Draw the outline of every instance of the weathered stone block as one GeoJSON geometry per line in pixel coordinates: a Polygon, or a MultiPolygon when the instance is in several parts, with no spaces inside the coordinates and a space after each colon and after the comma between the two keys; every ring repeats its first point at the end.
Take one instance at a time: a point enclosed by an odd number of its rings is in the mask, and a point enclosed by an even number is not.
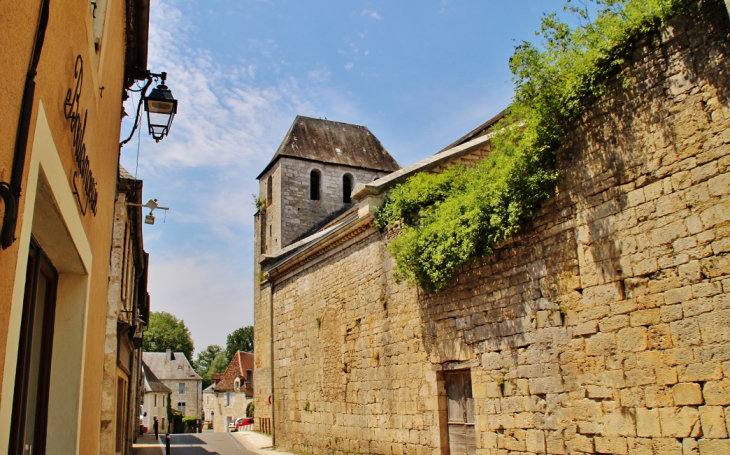
{"type": "Polygon", "coordinates": [[[655,308],[651,309],[647,309],[636,311],[630,314],[630,324],[632,327],[641,326],[645,326],[657,324],[660,322],[661,314],[659,308],[655,308]]]}
{"type": "Polygon", "coordinates": [[[730,440],[706,439],[700,439],[698,443],[700,455],[709,455],[730,454],[730,440]]]}
{"type": "Polygon", "coordinates": [[[667,290],[664,294],[665,304],[670,305],[677,303],[681,303],[693,298],[692,290],[692,286],[686,286],[678,288],[667,290]]]}
{"type": "Polygon", "coordinates": [[[709,194],[717,197],[726,195],[730,194],[730,174],[723,174],[710,179],[707,183],[709,194]]]}
{"type": "Polygon", "coordinates": [[[661,386],[650,386],[645,389],[645,398],[646,406],[651,408],[662,407],[670,407],[674,406],[673,396],[671,389],[661,386]]]}
{"type": "Polygon", "coordinates": [[[678,406],[695,405],[699,405],[703,404],[702,390],[701,389],[700,384],[694,383],[680,383],[673,386],[672,391],[675,405],[678,406]]]}
{"type": "Polygon", "coordinates": [[[636,415],[637,435],[640,437],[661,437],[661,430],[659,416],[659,411],[656,409],[636,408],[636,415]]]}
{"type": "Polygon", "coordinates": [[[573,329],[573,336],[582,336],[587,335],[594,334],[598,332],[598,321],[589,321],[576,325],[573,329]]]}
{"type": "Polygon", "coordinates": [[[586,355],[608,355],[612,353],[616,350],[616,338],[614,333],[598,333],[586,339],[586,355]]]}
{"type": "Polygon", "coordinates": [[[730,327],[730,310],[722,310],[704,314],[698,317],[699,321],[699,326],[702,333],[702,339],[708,343],[715,343],[730,342],[730,330],[727,329],[730,327]]]}
{"type": "Polygon", "coordinates": [[[565,447],[566,451],[563,453],[594,453],[594,447],[592,438],[579,435],[574,435],[570,436],[566,436],[565,441],[565,447]]]}
{"type": "Polygon", "coordinates": [[[698,321],[695,319],[684,319],[670,323],[671,328],[672,342],[674,346],[684,346],[699,345],[701,341],[700,334],[700,329],[698,321]]]}
{"type": "Polygon", "coordinates": [[[699,412],[696,408],[690,407],[676,407],[674,408],[659,408],[659,413],[661,430],[664,437],[669,437],[682,438],[691,436],[694,437],[701,435],[701,429],[699,423],[699,412]]]}
{"type": "Polygon", "coordinates": [[[628,449],[627,441],[625,438],[611,437],[596,437],[594,441],[595,445],[595,453],[608,454],[625,455],[629,454],[628,449]]]}
{"type": "Polygon", "coordinates": [[[604,416],[603,425],[603,436],[623,436],[636,437],[636,423],[635,416],[632,410],[628,410],[621,408],[608,413],[604,416]]]}
{"type": "Polygon", "coordinates": [[[662,385],[669,385],[676,384],[678,379],[677,372],[676,368],[657,368],[656,371],[657,380],[657,384],[662,385]]]}
{"type": "Polygon", "coordinates": [[[667,324],[661,324],[659,325],[654,325],[647,330],[647,347],[650,349],[669,349],[672,345],[670,326],[667,324]]]}
{"type": "Polygon", "coordinates": [[[655,383],[656,381],[654,370],[648,368],[646,369],[634,369],[625,371],[626,383],[628,387],[636,386],[655,383]]]}
{"type": "Polygon", "coordinates": [[[714,205],[700,213],[700,218],[705,228],[710,228],[720,223],[730,220],[730,200],[726,200],[714,205]]]}
{"type": "Polygon", "coordinates": [[[683,447],[681,442],[674,438],[657,438],[652,440],[652,455],[656,454],[667,455],[683,455],[683,447]]]}
{"type": "Polygon", "coordinates": [[[540,430],[528,430],[526,436],[526,449],[528,452],[539,453],[546,453],[546,449],[545,438],[544,432],[540,430]]]}
{"type": "Polygon", "coordinates": [[[635,352],[647,350],[647,329],[644,327],[633,327],[631,328],[625,328],[620,330],[617,335],[618,345],[618,350],[625,351],[635,352]]]}
{"type": "Polygon", "coordinates": [[[583,298],[587,306],[591,306],[610,303],[624,299],[623,287],[617,282],[595,286],[585,289],[583,293],[583,298]]]}
{"type": "Polygon", "coordinates": [[[718,405],[723,406],[730,405],[730,379],[726,379],[721,381],[713,381],[705,383],[703,390],[703,394],[706,405],[718,405]]]}
{"type": "Polygon", "coordinates": [[[679,380],[683,382],[701,382],[717,380],[721,379],[723,376],[721,364],[718,362],[709,362],[705,363],[696,363],[687,365],[685,368],[679,367],[679,380]]]}
{"type": "Polygon", "coordinates": [[[723,407],[719,406],[703,406],[699,408],[702,427],[704,437],[714,439],[719,439],[728,438],[725,416],[723,407]]]}

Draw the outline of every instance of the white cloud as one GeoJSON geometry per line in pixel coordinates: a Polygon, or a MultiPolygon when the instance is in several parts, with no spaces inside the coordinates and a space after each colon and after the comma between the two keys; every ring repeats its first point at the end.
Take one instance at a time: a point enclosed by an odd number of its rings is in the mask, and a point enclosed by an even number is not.
{"type": "MultiPolygon", "coordinates": [[[[152,10],[150,25],[150,45],[149,66],[155,71],[165,70],[168,74],[167,84],[179,101],[178,112],[174,120],[170,136],[155,147],[155,151],[139,164],[155,168],[176,167],[204,167],[225,168],[232,166],[243,166],[262,155],[271,153],[271,137],[299,111],[310,107],[298,95],[298,83],[294,78],[283,79],[276,86],[256,85],[256,66],[250,62],[240,66],[219,62],[208,51],[190,46],[186,41],[191,28],[179,10],[162,0],[152,10]]],[[[260,55],[271,56],[278,46],[271,40],[251,42],[259,49],[260,55]]],[[[131,112],[134,107],[128,106],[126,111],[131,112]]]]}
{"type": "Polygon", "coordinates": [[[348,62],[344,67],[345,69],[350,70],[354,67],[354,63],[352,62],[348,62]]]}
{"type": "Polygon", "coordinates": [[[325,68],[318,68],[320,69],[313,70],[308,72],[308,77],[311,81],[318,82],[327,82],[331,76],[331,72],[325,68]]]}
{"type": "Polygon", "coordinates": [[[361,15],[370,17],[374,19],[380,20],[382,18],[378,13],[377,11],[368,9],[363,9],[361,13],[361,15]]]}

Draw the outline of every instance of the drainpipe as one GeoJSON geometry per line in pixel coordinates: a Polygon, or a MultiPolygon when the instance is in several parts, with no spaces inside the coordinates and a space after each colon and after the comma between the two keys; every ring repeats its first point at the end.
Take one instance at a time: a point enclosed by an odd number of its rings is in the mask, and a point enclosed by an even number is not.
{"type": "Polygon", "coordinates": [[[0,196],[3,200],[5,207],[2,228],[0,232],[0,242],[3,249],[10,247],[15,242],[15,230],[17,222],[19,202],[22,189],[22,180],[32,113],[34,102],[35,78],[43,45],[49,17],[49,6],[50,0],[42,0],[41,5],[38,25],[30,63],[26,78],[16,136],[10,182],[0,182],[0,196]]]}
{"type": "Polygon", "coordinates": [[[276,399],[274,391],[274,317],[274,312],[273,308],[274,292],[275,288],[273,278],[271,278],[270,281],[270,340],[271,378],[271,394],[272,398],[271,403],[272,408],[271,411],[271,422],[272,444],[275,448],[276,445],[275,418],[275,407],[276,399]]]}

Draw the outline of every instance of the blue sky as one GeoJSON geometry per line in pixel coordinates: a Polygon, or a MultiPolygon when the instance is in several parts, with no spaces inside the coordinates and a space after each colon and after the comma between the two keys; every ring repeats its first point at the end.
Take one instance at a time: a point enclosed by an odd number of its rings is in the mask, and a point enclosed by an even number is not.
{"type": "MultiPolygon", "coordinates": [[[[266,166],[297,114],[367,126],[403,167],[428,157],[503,110],[513,97],[508,62],[515,46],[523,40],[535,42],[541,14],[562,10],[563,0],[395,0],[373,1],[323,0],[158,0],[151,2],[149,70],[168,73],[167,84],[180,104],[169,137],[156,144],[146,132],[146,123],[122,151],[122,165],[144,182],[144,199],[153,197],[171,210],[166,214],[156,212],[157,223],[144,229],[145,248],[150,254],[149,288],[153,311],[167,311],[186,321],[198,351],[211,344],[225,345],[226,335],[237,328],[253,324],[253,194],[258,192],[257,174],[266,166]]],[[[124,121],[122,136],[127,137],[132,122],[124,121]]]]}

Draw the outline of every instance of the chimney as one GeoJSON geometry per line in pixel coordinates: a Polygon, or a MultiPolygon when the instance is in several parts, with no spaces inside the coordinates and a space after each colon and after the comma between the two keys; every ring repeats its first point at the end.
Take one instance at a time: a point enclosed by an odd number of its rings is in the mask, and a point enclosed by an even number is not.
{"type": "Polygon", "coordinates": [[[174,354],[173,354],[171,349],[166,349],[166,359],[169,360],[173,360],[175,359],[174,354]]]}

